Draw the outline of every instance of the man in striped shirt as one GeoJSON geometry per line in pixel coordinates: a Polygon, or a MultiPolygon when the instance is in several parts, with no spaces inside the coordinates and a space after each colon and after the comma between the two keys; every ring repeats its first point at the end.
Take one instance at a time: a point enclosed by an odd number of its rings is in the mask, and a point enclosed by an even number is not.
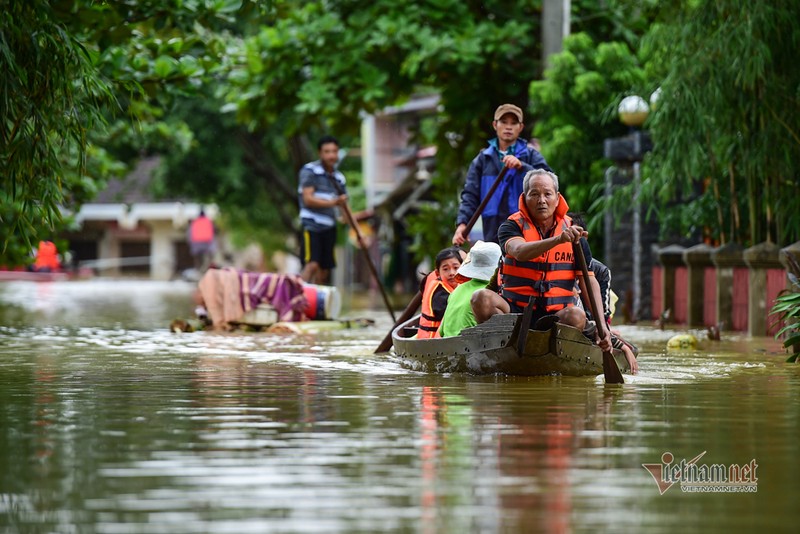
{"type": "Polygon", "coordinates": [[[337,232],[337,207],[344,206],[347,200],[344,175],[335,168],[339,158],[339,144],[336,138],[324,135],[318,142],[319,159],[304,165],[299,174],[299,184],[298,188],[300,215],[303,232],[301,259],[303,266],[301,277],[306,282],[316,284],[329,284],[331,269],[335,267],[334,249],[337,232]]]}

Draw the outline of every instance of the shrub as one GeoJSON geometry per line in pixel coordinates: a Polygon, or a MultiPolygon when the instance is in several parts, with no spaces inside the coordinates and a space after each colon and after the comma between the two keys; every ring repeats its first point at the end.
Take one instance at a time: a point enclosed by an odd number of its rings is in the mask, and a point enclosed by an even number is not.
{"type": "Polygon", "coordinates": [[[775,303],[769,314],[775,316],[774,323],[785,322],[785,324],[775,335],[776,339],[785,335],[784,347],[789,348],[793,351],[786,362],[797,362],[800,355],[800,267],[797,260],[791,253],[786,253],[790,268],[788,274],[790,281],[790,287],[782,291],[776,299],[775,303]]]}

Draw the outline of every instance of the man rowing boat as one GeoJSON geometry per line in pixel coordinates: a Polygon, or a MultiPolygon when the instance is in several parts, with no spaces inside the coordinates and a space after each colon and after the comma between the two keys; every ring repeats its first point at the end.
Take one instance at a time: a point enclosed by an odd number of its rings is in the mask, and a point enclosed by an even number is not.
{"type": "MultiPolygon", "coordinates": [[[[581,246],[587,261],[591,261],[591,251],[585,238],[589,235],[581,226],[573,225],[567,214],[568,204],[559,191],[558,176],[541,168],[526,173],[523,182],[523,191],[519,198],[519,210],[499,226],[498,237],[503,254],[499,294],[488,289],[480,290],[473,295],[472,306],[477,322],[482,323],[497,313],[522,313],[529,302],[533,305],[532,324],[545,315],[556,314],[561,322],[583,330],[587,327],[586,314],[575,305],[574,286],[577,279],[581,289],[581,297],[589,309],[588,290],[600,301],[599,286],[590,272],[587,287],[573,256],[573,246],[581,246]]],[[[612,349],[610,337],[606,330],[605,337],[596,341],[605,352],[612,349]]]]}

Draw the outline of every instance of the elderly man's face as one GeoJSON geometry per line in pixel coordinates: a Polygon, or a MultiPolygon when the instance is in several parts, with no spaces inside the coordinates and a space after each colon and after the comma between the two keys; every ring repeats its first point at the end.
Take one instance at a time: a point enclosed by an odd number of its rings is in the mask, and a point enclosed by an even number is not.
{"type": "Polygon", "coordinates": [[[554,182],[549,176],[543,175],[537,175],[531,179],[528,190],[525,195],[525,202],[529,212],[534,221],[542,223],[551,221],[558,203],[558,194],[555,188],[554,182]]]}

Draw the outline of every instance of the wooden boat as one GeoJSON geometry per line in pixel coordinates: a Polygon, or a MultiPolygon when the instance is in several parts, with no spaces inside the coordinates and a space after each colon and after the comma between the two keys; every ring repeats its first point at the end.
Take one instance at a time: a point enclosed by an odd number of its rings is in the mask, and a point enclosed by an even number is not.
{"type": "MultiPolygon", "coordinates": [[[[395,354],[400,358],[403,365],[414,370],[439,373],[502,374],[525,376],[549,375],[588,376],[603,374],[603,355],[601,349],[592,343],[576,328],[558,323],[553,324],[548,330],[529,330],[522,350],[518,349],[520,333],[521,314],[499,314],[482,324],[463,330],[459,336],[446,338],[416,339],[419,315],[397,327],[392,333],[395,354]]],[[[614,358],[622,373],[631,371],[623,352],[614,350],[614,358]]]]}

